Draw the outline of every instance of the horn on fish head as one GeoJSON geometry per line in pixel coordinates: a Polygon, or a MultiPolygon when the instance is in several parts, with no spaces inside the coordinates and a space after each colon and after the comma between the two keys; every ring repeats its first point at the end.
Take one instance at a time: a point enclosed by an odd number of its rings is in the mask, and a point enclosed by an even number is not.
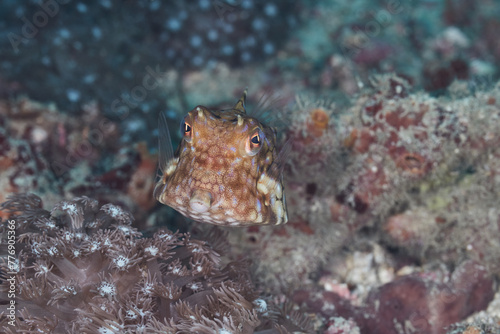
{"type": "Polygon", "coordinates": [[[245,89],[242,95],[236,104],[233,108],[233,110],[235,110],[243,114],[246,114],[246,110],[245,105],[246,101],[247,91],[249,89],[245,89]]]}

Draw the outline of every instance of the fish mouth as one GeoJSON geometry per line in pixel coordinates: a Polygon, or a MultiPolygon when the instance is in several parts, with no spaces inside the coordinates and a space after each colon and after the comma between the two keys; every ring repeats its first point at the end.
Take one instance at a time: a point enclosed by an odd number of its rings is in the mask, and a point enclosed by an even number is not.
{"type": "Polygon", "coordinates": [[[212,195],[208,190],[200,189],[195,189],[192,193],[190,197],[189,204],[190,209],[194,212],[199,213],[203,213],[207,211],[211,208],[213,196],[212,195]]]}

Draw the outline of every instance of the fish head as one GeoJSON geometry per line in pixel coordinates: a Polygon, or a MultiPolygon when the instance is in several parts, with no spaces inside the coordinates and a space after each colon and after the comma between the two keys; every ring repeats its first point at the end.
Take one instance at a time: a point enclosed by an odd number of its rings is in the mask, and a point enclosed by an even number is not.
{"type": "Polygon", "coordinates": [[[276,147],[276,130],[263,124],[256,118],[247,115],[244,106],[245,94],[231,110],[213,111],[201,105],[188,112],[181,123],[182,140],[172,158],[166,160],[162,175],[155,188],[155,196],[158,201],[175,209],[185,216],[197,221],[220,225],[239,226],[272,224],[277,225],[287,222],[286,206],[282,178],[282,159],[276,147]]]}

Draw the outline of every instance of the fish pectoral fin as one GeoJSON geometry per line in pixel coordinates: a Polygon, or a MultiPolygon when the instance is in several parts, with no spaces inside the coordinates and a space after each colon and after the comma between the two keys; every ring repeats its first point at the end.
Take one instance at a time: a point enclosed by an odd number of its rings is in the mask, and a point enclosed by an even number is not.
{"type": "Polygon", "coordinates": [[[158,152],[159,162],[158,166],[161,173],[163,174],[168,162],[174,158],[173,148],[170,135],[168,128],[168,124],[164,113],[160,113],[159,118],[159,134],[158,145],[159,143],[158,152]]]}

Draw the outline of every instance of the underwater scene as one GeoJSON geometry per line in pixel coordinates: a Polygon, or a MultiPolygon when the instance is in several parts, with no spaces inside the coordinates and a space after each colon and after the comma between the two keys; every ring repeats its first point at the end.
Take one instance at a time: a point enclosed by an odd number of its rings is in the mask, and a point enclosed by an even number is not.
{"type": "Polygon", "coordinates": [[[500,334],[500,0],[175,0],[1,0],[0,17],[0,333],[130,334],[135,333],[265,334],[304,333],[353,334],[500,334]]]}

